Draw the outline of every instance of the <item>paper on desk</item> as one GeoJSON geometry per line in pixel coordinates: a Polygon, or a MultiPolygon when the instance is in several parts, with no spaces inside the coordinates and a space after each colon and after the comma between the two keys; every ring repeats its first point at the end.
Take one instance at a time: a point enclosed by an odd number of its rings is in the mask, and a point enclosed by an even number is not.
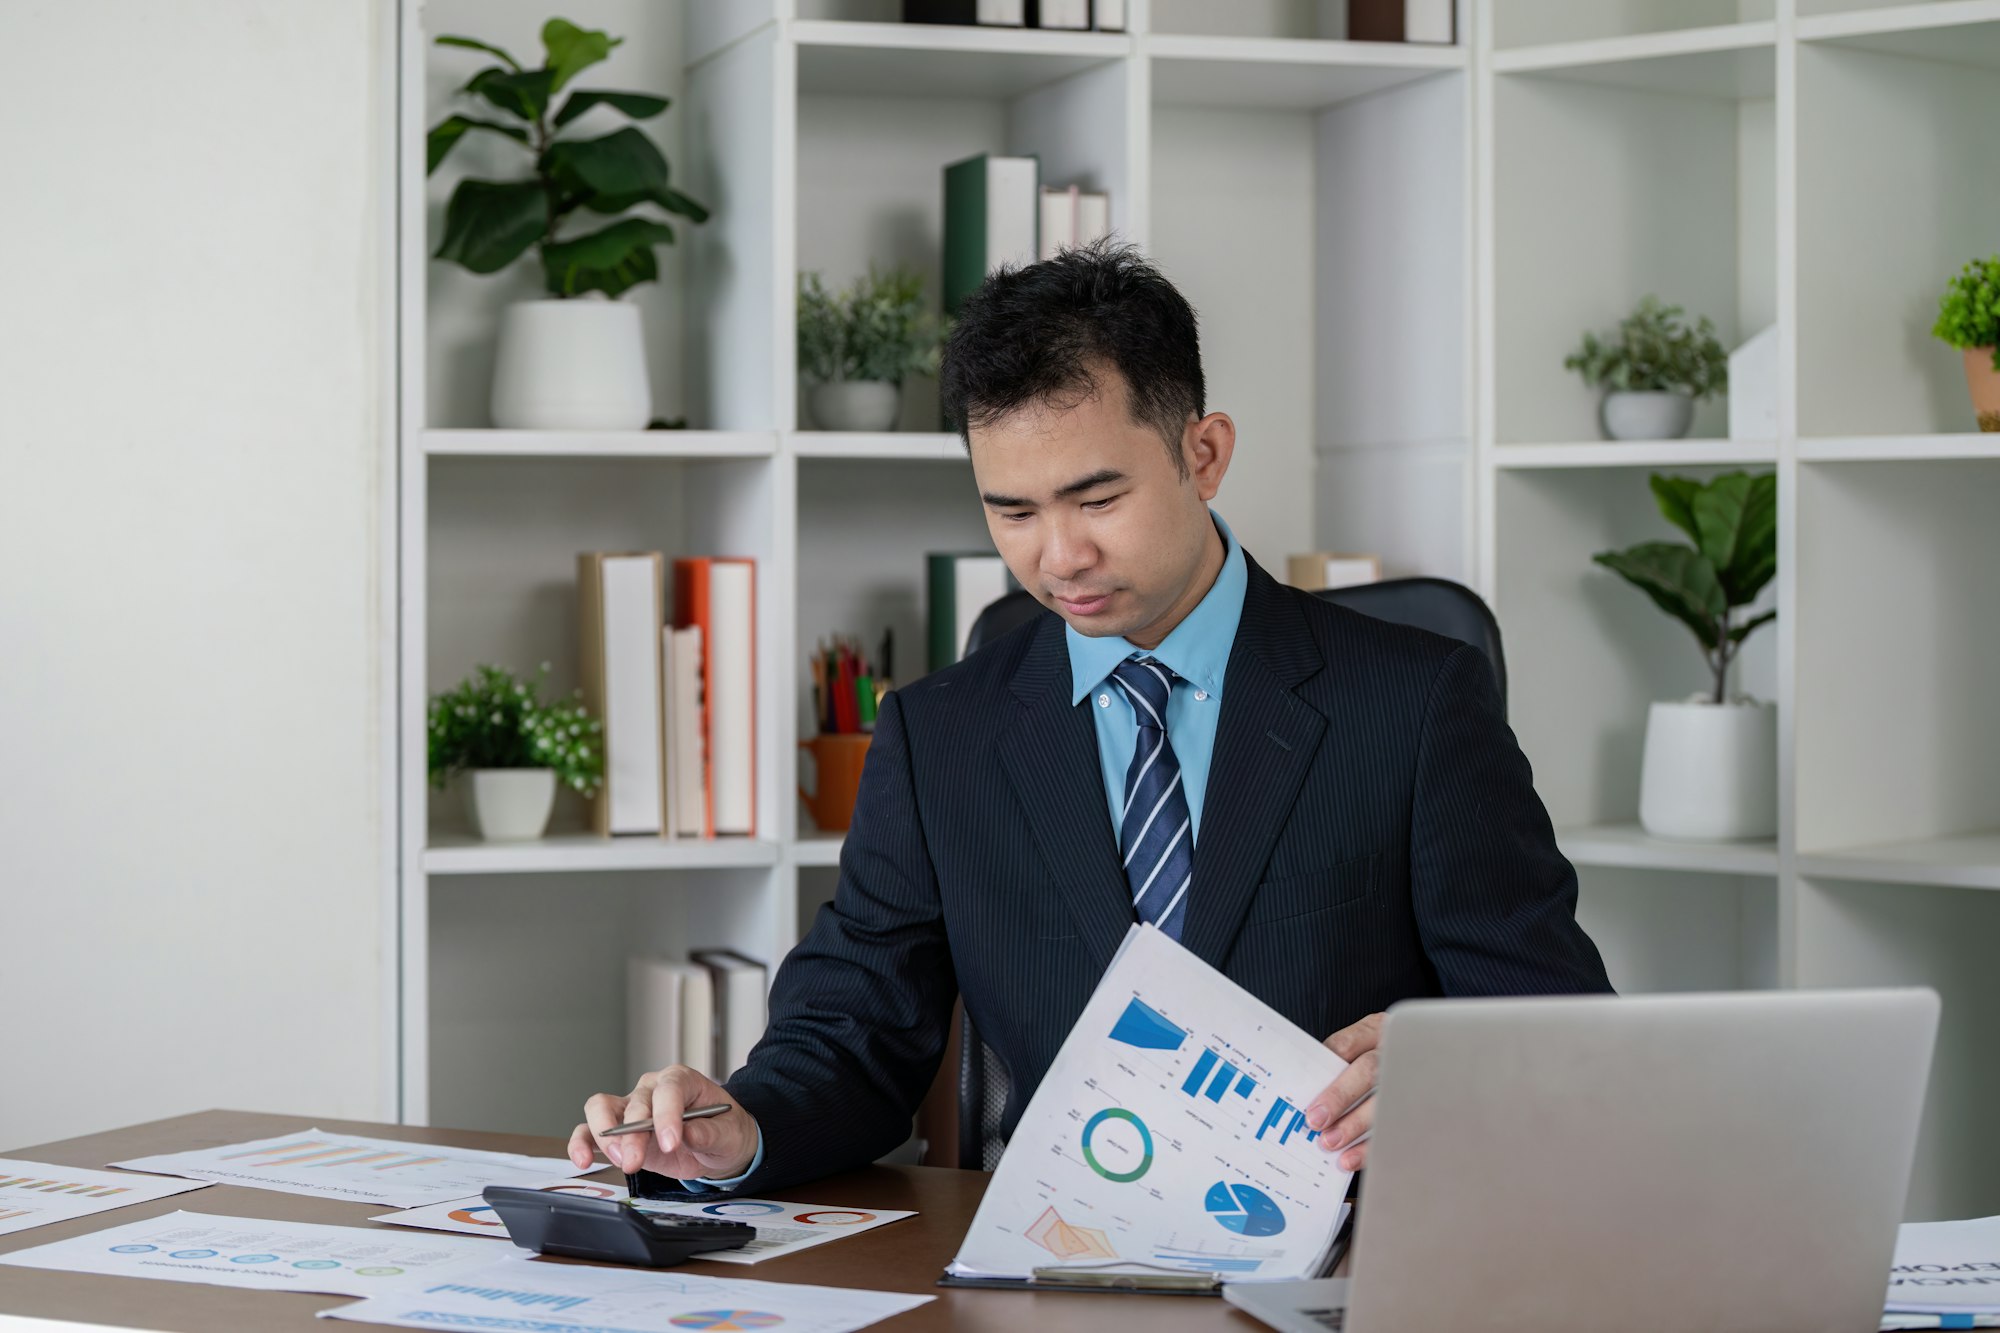
{"type": "Polygon", "coordinates": [[[475,1241],[448,1237],[415,1237],[385,1230],[178,1212],[2,1255],[0,1265],[83,1273],[128,1276],[233,1287],[365,1296],[406,1278],[436,1279],[492,1261],[492,1250],[475,1241]]]}
{"type": "Polygon", "coordinates": [[[570,1178],[586,1173],[563,1158],[539,1158],[310,1130],[261,1140],[142,1158],[111,1164],[119,1168],[271,1190],[398,1207],[411,1207],[476,1195],[488,1185],[532,1186],[554,1178],[570,1178]]]}
{"type": "Polygon", "coordinates": [[[786,1333],[847,1333],[935,1299],[929,1296],[699,1276],[685,1272],[551,1263],[512,1254],[472,1271],[454,1273],[448,1281],[408,1284],[358,1303],[321,1311],[321,1317],[414,1328],[461,1327],[534,1330],[538,1333],[649,1333],[664,1329],[784,1329],[786,1333]]]}
{"type": "Polygon", "coordinates": [[[1347,1067],[1340,1057],[1151,926],[1134,926],[1028,1104],[950,1271],[959,1276],[1027,1277],[1034,1267],[1124,1264],[1219,1274],[1228,1281],[1292,1279],[1319,1276],[1333,1246],[1350,1177],[1305,1125],[1303,1107],[1347,1067]]]}
{"type": "Polygon", "coordinates": [[[207,1182],[157,1178],[153,1179],[0,1157],[0,1236],[207,1187],[207,1182]]]}
{"type": "MultiPolygon", "coordinates": [[[[740,1249],[704,1253],[700,1257],[703,1262],[750,1264],[811,1248],[915,1215],[907,1210],[859,1209],[720,1195],[709,1201],[640,1200],[635,1207],[646,1212],[741,1222],[753,1226],[758,1236],[740,1249]]],[[[495,1212],[478,1196],[372,1217],[375,1222],[507,1239],[507,1231],[495,1212]]],[[[620,1200],[629,1197],[624,1186],[593,1180],[558,1180],[533,1185],[534,1189],[620,1200]]]]}
{"type": "Polygon", "coordinates": [[[1973,1220],[1903,1224],[1899,1229],[1885,1307],[1890,1313],[1937,1314],[2000,1314],[2000,1216],[1973,1220]]]}

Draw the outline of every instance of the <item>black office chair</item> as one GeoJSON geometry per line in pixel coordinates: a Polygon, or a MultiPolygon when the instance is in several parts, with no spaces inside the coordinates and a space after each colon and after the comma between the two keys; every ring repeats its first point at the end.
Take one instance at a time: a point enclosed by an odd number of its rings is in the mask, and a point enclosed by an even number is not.
{"type": "MultiPolygon", "coordinates": [[[[1393,623],[1410,625],[1471,644],[1483,652],[1493,671],[1503,711],[1506,704],[1506,675],[1499,626],[1490,609],[1473,590],[1453,581],[1429,577],[1412,577],[1317,591],[1316,595],[1331,603],[1393,623]]],[[[1005,1145],[999,1134],[1009,1083],[1008,1073],[993,1052],[979,1038],[968,1014],[963,1018],[957,1094],[960,1166],[989,1170],[996,1166],[1005,1145]]],[[[1054,616],[1024,590],[1014,590],[984,608],[967,633],[966,655],[1040,615],[1054,616]]]]}

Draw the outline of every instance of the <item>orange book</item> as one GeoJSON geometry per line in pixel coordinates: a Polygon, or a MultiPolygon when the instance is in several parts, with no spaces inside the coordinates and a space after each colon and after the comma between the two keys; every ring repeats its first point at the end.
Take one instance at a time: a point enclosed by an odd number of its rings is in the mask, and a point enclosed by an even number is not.
{"type": "Polygon", "coordinates": [[[699,626],[702,632],[703,703],[700,724],[705,762],[700,784],[705,794],[704,836],[755,836],[755,562],[746,558],[678,558],[674,563],[675,627],[699,626]]]}

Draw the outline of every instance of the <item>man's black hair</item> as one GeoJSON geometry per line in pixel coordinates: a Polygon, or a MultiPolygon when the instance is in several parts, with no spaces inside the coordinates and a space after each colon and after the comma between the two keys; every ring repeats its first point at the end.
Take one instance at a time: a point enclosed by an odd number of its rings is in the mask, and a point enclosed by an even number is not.
{"type": "Polygon", "coordinates": [[[962,305],[941,357],[940,386],[943,411],[969,445],[969,427],[987,425],[1027,406],[1051,405],[1062,409],[1086,401],[1097,389],[1093,366],[1112,365],[1126,382],[1131,419],[1160,433],[1182,477],[1188,476],[1181,442],[1189,415],[1203,416],[1204,390],[1195,312],[1178,290],[1130,244],[1102,240],[1027,266],[998,268],[962,305]]]}

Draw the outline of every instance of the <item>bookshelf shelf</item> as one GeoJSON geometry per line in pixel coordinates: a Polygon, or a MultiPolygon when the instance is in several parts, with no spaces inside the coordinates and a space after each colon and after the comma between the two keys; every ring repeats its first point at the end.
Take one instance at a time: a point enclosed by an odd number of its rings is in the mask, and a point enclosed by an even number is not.
{"type": "Polygon", "coordinates": [[[1722,98],[1771,97],[1775,84],[1774,44],[1777,31],[1773,22],[1747,23],[1535,46],[1495,52],[1491,66],[1498,73],[1510,75],[1536,74],[1643,89],[1722,98]]]}
{"type": "Polygon", "coordinates": [[[1119,34],[1054,32],[824,20],[792,20],[787,29],[797,48],[798,91],[803,94],[880,96],[1012,98],[1130,55],[1133,39],[1119,34]]]}
{"type": "Polygon", "coordinates": [[[773,454],[776,441],[771,432],[683,431],[519,431],[490,429],[432,429],[422,432],[423,451],[432,457],[583,458],[680,458],[761,457],[773,454]]]}
{"type": "Polygon", "coordinates": [[[1777,462],[1776,442],[1696,439],[1655,441],[1591,441],[1572,443],[1498,445],[1494,451],[1494,465],[1501,469],[1535,469],[1706,466],[1770,466],[1777,462]]]}
{"type": "Polygon", "coordinates": [[[1577,866],[1670,870],[1716,874],[1775,876],[1779,872],[1776,842],[1686,842],[1653,838],[1635,823],[1570,828],[1558,831],[1558,841],[1565,855],[1577,866]]]}
{"type": "Polygon", "coordinates": [[[1801,462],[2000,460],[2000,433],[1962,433],[1933,435],[1808,438],[1799,440],[1798,455],[1801,462]]]}
{"type": "Polygon", "coordinates": [[[2000,890],[2000,830],[1803,853],[1799,854],[1799,873],[1823,878],[1883,883],[2000,890]]]}
{"type": "Polygon", "coordinates": [[[923,462],[935,461],[964,463],[968,461],[964,447],[954,433],[900,433],[874,434],[855,432],[788,432],[784,437],[784,449],[795,457],[805,459],[923,462]]]}
{"type": "Polygon", "coordinates": [[[423,870],[434,875],[564,873],[685,870],[773,866],[778,860],[778,845],[772,841],[736,838],[698,839],[670,839],[635,837],[608,838],[592,834],[559,835],[525,843],[489,843],[467,836],[437,835],[423,854],[423,870]]]}
{"type": "Polygon", "coordinates": [[[1152,62],[1153,99],[1159,105],[1316,110],[1469,66],[1466,48],[1297,38],[1215,37],[1162,34],[1140,38],[1140,49],[1152,62]]]}
{"type": "Polygon", "coordinates": [[[845,834],[835,833],[806,833],[789,844],[789,852],[794,863],[803,867],[838,867],[845,834]]]}
{"type": "Polygon", "coordinates": [[[1919,3],[1828,13],[1802,13],[1796,24],[1801,42],[1831,43],[1990,69],[2000,68],[2000,0],[1947,0],[1941,3],[1919,3]]]}

